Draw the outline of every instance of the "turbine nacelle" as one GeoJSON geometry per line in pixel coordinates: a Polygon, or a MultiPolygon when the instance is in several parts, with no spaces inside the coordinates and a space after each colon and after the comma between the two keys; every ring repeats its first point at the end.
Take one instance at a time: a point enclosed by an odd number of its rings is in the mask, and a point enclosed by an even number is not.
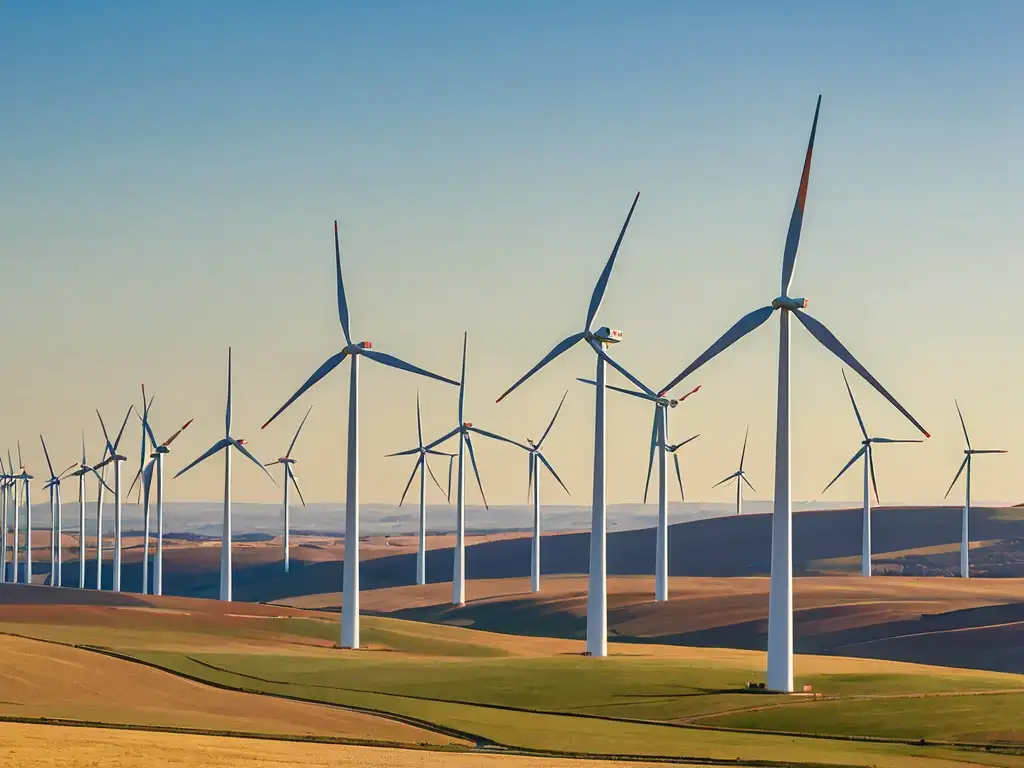
{"type": "Polygon", "coordinates": [[[602,326],[591,334],[594,339],[603,344],[609,344],[618,343],[623,340],[623,332],[618,329],[613,329],[606,326],[602,326]]]}
{"type": "Polygon", "coordinates": [[[805,298],[791,298],[787,296],[781,296],[772,301],[772,307],[776,309],[796,310],[801,309],[805,309],[808,305],[808,300],[805,298]]]}

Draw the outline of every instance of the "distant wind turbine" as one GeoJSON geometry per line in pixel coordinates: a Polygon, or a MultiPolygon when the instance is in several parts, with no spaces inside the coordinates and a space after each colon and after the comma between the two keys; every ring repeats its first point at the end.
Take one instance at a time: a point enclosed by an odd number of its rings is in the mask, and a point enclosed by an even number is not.
{"type": "MultiPolygon", "coordinates": [[[[157,481],[156,504],[156,540],[155,555],[153,567],[153,580],[152,595],[162,595],[163,554],[163,545],[164,523],[163,515],[164,505],[164,477],[163,468],[164,456],[170,452],[169,446],[181,433],[189,427],[193,420],[189,419],[186,423],[161,444],[155,446],[150,462],[144,466],[142,473],[142,481],[144,485],[144,492],[147,500],[151,493],[151,485],[155,469],[157,481]]],[[[155,445],[155,440],[150,429],[149,434],[151,440],[155,445]]]]}
{"type": "Polygon", "coordinates": [[[51,545],[50,586],[62,587],[62,502],[60,488],[61,481],[70,475],[77,465],[73,464],[61,473],[55,473],[43,436],[39,435],[42,445],[50,476],[43,488],[49,491],[51,519],[51,545]]]}
{"type": "Polygon", "coordinates": [[[919,443],[924,441],[917,439],[897,439],[869,436],[844,370],[843,377],[863,439],[861,447],[843,468],[824,489],[822,493],[826,492],[852,466],[860,459],[864,460],[862,535],[862,575],[868,577],[872,576],[871,488],[874,488],[876,502],[880,503],[874,468],[873,445],[880,444],[919,443]]]}
{"type": "Polygon", "coordinates": [[[312,405],[300,423],[284,456],[265,465],[268,467],[280,464],[284,466],[283,493],[283,554],[284,572],[290,572],[290,484],[294,486],[302,504],[306,507],[306,504],[293,469],[296,460],[290,456],[304,425],[312,409],[312,405]]]}
{"type": "Polygon", "coordinates": [[[99,472],[87,464],[85,437],[83,429],[82,436],[82,459],[78,467],[70,476],[78,478],[79,490],[79,588],[84,590],[85,586],[86,556],[86,501],[85,478],[90,473],[95,475],[101,488],[109,489],[99,472]]]}
{"type": "MultiPolygon", "coordinates": [[[[141,387],[142,393],[142,409],[141,414],[136,408],[136,415],[140,418],[141,426],[141,440],[139,468],[125,497],[129,497],[137,482],[141,481],[147,465],[147,457],[158,448],[152,431],[149,419],[154,397],[152,396],[147,400],[144,383],[141,387]]],[[[141,506],[143,515],[143,540],[142,581],[141,594],[147,594],[149,590],[149,570],[151,526],[150,501],[150,482],[141,482],[137,499],[137,504],[141,506]]]]}
{"type": "Polygon", "coordinates": [[[595,435],[592,516],[590,536],[590,556],[588,586],[586,648],[589,655],[602,657],[607,655],[607,586],[606,579],[607,563],[606,540],[607,525],[606,492],[606,443],[605,420],[606,364],[610,364],[641,390],[653,395],[651,391],[609,356],[605,348],[622,340],[622,332],[605,326],[593,331],[594,322],[603,299],[615,260],[639,197],[638,192],[621,229],[614,247],[594,288],[582,330],[563,339],[539,362],[498,398],[499,402],[547,364],[580,342],[586,342],[596,354],[595,435]]]}
{"type": "Polygon", "coordinates": [[[220,587],[219,600],[232,601],[232,551],[231,482],[231,451],[232,447],[256,465],[276,484],[273,478],[261,462],[251,454],[245,446],[247,441],[231,437],[232,419],[232,354],[229,346],[228,353],[226,409],[225,414],[225,437],[217,442],[208,450],[177,473],[174,477],[179,477],[198,464],[224,450],[225,460],[224,507],[220,572],[220,587]]]}
{"type": "Polygon", "coordinates": [[[567,395],[566,390],[547,427],[537,442],[527,437],[529,467],[527,496],[530,497],[532,491],[533,517],[531,548],[531,592],[540,593],[541,565],[541,555],[540,548],[542,531],[541,521],[540,468],[542,464],[568,495],[571,495],[567,488],[543,452],[543,445],[557,418],[567,395]]]}
{"type": "Polygon", "coordinates": [[[964,578],[969,578],[969,516],[971,505],[971,472],[973,456],[987,454],[1004,454],[1009,451],[998,449],[973,449],[958,402],[954,401],[956,406],[965,437],[966,447],[964,451],[965,457],[958,470],[945,496],[946,499],[966,467],[965,488],[965,502],[962,518],[962,530],[960,556],[960,575],[964,578]]]}
{"type": "MultiPolygon", "coordinates": [[[[135,406],[130,406],[113,443],[111,442],[101,415],[97,412],[106,443],[105,458],[96,466],[96,470],[113,462],[114,468],[114,488],[113,492],[115,508],[114,515],[114,540],[112,588],[114,592],[121,592],[122,548],[122,509],[121,486],[121,463],[127,461],[127,457],[120,455],[117,451],[129,418],[135,406]]],[[[98,575],[101,571],[101,547],[98,545],[98,575]]]]}
{"type": "Polygon", "coordinates": [[[9,524],[9,503],[11,487],[14,482],[13,475],[9,473],[0,456],[0,529],[2,529],[2,539],[0,539],[0,583],[6,583],[8,578],[7,567],[9,524]]]}
{"type": "Polygon", "coordinates": [[[359,424],[358,418],[359,402],[359,361],[362,356],[385,365],[457,385],[455,381],[417,367],[388,354],[373,350],[369,340],[353,344],[349,326],[349,315],[342,277],[340,249],[337,226],[335,221],[336,275],[339,318],[346,344],[341,351],[327,359],[263,426],[267,426],[304,393],[342,363],[346,357],[351,357],[349,400],[345,542],[341,644],[341,648],[358,649],[360,644],[359,601],[359,424]]]}
{"type": "MultiPolygon", "coordinates": [[[[420,476],[419,489],[418,542],[416,569],[416,585],[422,585],[426,583],[425,567],[426,549],[426,504],[425,497],[426,487],[425,478],[428,473],[442,494],[446,493],[439,483],[428,463],[427,455],[447,456],[451,459],[455,455],[433,450],[428,450],[424,447],[421,417],[419,393],[417,391],[416,406],[418,444],[416,449],[400,454],[405,455],[413,454],[418,456],[399,503],[400,508],[418,471],[420,476]]],[[[451,477],[449,473],[449,490],[446,497],[450,502],[450,491],[451,477]]]]}
{"type": "Polygon", "coordinates": [[[770,305],[752,311],[738,321],[673,380],[674,386],[742,338],[766,322],[778,310],[780,314],[780,329],[777,402],[776,460],[767,653],[767,689],[779,692],[793,692],[792,511],[790,411],[790,317],[795,316],[817,341],[865,379],[927,437],[928,433],[823,324],[805,312],[808,300],[790,295],[808,187],[814,141],[821,100],[819,95],[799,186],[784,249],[780,294],[770,305]]]}
{"type": "MultiPolygon", "coordinates": [[[[695,435],[675,445],[668,443],[668,411],[700,390],[700,384],[679,398],[667,398],[664,393],[655,396],[647,392],[606,385],[609,389],[652,402],[655,406],[650,445],[649,464],[644,488],[643,503],[647,503],[651,475],[657,453],[659,471],[658,510],[655,561],[655,600],[659,602],[668,600],[669,549],[668,544],[668,478],[667,457],[672,454],[682,502],[686,500],[677,450],[696,439],[700,435],[695,435]]],[[[593,380],[579,378],[581,382],[593,385],[593,380]]]]}
{"type": "MultiPolygon", "coordinates": [[[[28,473],[24,465],[19,441],[17,442],[20,472],[15,478],[23,483],[26,518],[24,546],[25,554],[24,560],[23,583],[32,584],[32,547],[31,536],[32,528],[31,481],[34,477],[28,473]]],[[[17,516],[16,518],[15,541],[15,569],[17,570],[18,549],[17,544],[17,516]]]]}
{"type": "MultiPolygon", "coordinates": [[[[456,545],[454,549],[452,605],[464,605],[465,601],[465,453],[467,448],[477,483],[485,508],[489,508],[482,484],[470,434],[475,433],[494,440],[510,443],[526,450],[526,446],[503,436],[475,427],[473,423],[465,420],[464,407],[466,384],[466,360],[468,333],[464,333],[461,379],[459,386],[458,413],[458,425],[448,433],[427,445],[424,450],[431,451],[457,434],[459,439],[458,456],[458,470],[456,482],[456,545]]],[[[410,455],[418,452],[419,448],[392,454],[391,456],[410,455]]]]}
{"type": "MultiPolygon", "coordinates": [[[[10,450],[8,450],[8,475],[10,486],[11,502],[13,506],[11,560],[9,581],[16,584],[19,580],[19,573],[18,569],[19,559],[20,513],[20,500],[19,487],[20,475],[15,473],[15,465],[10,450]]],[[[19,444],[19,461],[21,457],[19,444]]]]}
{"type": "Polygon", "coordinates": [[[736,493],[736,515],[742,514],[743,489],[744,482],[753,491],[757,492],[752,485],[747,479],[744,469],[745,455],[747,445],[749,430],[749,425],[746,430],[738,470],[711,487],[716,488],[736,479],[737,492],[736,493]]]}

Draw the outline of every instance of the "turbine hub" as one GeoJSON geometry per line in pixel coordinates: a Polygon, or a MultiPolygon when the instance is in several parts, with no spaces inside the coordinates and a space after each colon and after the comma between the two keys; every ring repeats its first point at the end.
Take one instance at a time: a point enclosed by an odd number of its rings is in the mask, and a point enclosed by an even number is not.
{"type": "Polygon", "coordinates": [[[772,307],[776,309],[781,309],[792,310],[803,309],[808,306],[808,300],[805,298],[791,298],[787,296],[781,296],[772,301],[772,307]]]}

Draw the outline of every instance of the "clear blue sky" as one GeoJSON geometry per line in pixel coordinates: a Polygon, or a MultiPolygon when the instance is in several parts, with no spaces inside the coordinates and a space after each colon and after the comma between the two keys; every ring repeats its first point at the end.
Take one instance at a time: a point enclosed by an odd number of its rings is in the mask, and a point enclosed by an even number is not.
{"type": "MultiPolygon", "coordinates": [[[[878,459],[884,501],[937,500],[952,477],[961,448],[952,397],[960,397],[976,443],[1016,450],[978,469],[975,497],[1016,500],[1024,443],[1015,428],[1022,414],[1019,311],[1024,167],[1024,5],[1011,2],[794,2],[246,3],[8,2],[0,2],[0,145],[3,154],[0,200],[3,446],[20,438],[36,474],[43,473],[37,433],[46,433],[64,465],[75,459],[80,426],[97,442],[94,409],[124,410],[143,380],[157,393],[156,431],[167,434],[189,415],[198,418],[175,457],[189,459],[219,437],[226,346],[235,345],[238,431],[267,459],[283,452],[301,408],[261,434],[258,426],[341,341],[332,295],[332,221],[339,218],[355,335],[422,365],[457,376],[461,331],[470,329],[469,417],[520,439],[540,431],[566,387],[571,393],[549,452],[580,504],[589,501],[592,397],[573,377],[592,373],[591,356],[577,350],[497,407],[493,398],[582,321],[590,292],[636,189],[643,192],[600,317],[627,332],[618,357],[653,386],[666,382],[741,314],[775,298],[783,243],[816,94],[824,97],[794,290],[936,436],[925,447],[896,448],[878,459]]],[[[730,493],[709,487],[734,469],[745,423],[752,425],[748,473],[763,498],[771,490],[776,332],[773,323],[700,374],[701,394],[673,414],[673,433],[702,432],[685,461],[694,499],[724,500],[730,493]]],[[[798,330],[795,351],[795,495],[811,500],[858,446],[838,364],[798,330]]],[[[440,434],[454,422],[454,389],[364,364],[363,496],[374,501],[396,500],[408,468],[380,456],[414,441],[414,390],[422,388],[428,432],[440,434]]],[[[341,499],[346,371],[307,397],[316,407],[302,449],[304,490],[315,500],[341,499]]],[[[610,417],[610,499],[634,502],[643,483],[650,415],[641,403],[615,401],[610,417]]],[[[502,446],[479,446],[490,500],[511,504],[525,499],[525,459],[502,446]]],[[[865,415],[878,433],[912,434],[897,413],[855,381],[865,415]]],[[[221,476],[213,465],[173,484],[175,498],[216,498],[221,476]]],[[[240,471],[236,494],[244,500],[275,500],[278,492],[256,473],[240,471]]],[[[853,477],[829,498],[858,498],[853,477]]]]}

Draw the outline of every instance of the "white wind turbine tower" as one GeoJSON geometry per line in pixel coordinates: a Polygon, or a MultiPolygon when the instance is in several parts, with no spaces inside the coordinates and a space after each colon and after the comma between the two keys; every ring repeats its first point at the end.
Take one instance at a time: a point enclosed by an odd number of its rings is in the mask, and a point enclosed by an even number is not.
{"type": "Polygon", "coordinates": [[[227,389],[225,419],[225,436],[204,453],[173,476],[178,477],[205,460],[223,450],[225,455],[224,506],[220,571],[220,587],[219,600],[232,601],[232,551],[231,482],[231,451],[232,447],[256,465],[277,485],[264,465],[245,448],[246,441],[231,436],[232,418],[232,354],[229,346],[227,372],[227,389]]]}
{"type": "Polygon", "coordinates": [[[873,445],[882,444],[921,443],[919,439],[897,439],[869,436],[844,370],[843,376],[855,415],[863,437],[861,448],[825,488],[822,493],[826,492],[844,473],[860,459],[864,459],[862,538],[862,575],[868,577],[872,576],[871,491],[873,487],[877,503],[879,499],[874,467],[873,445]]]}
{"type": "Polygon", "coordinates": [[[580,342],[586,342],[596,354],[595,435],[592,510],[587,617],[587,651],[591,656],[607,656],[607,635],[606,532],[607,528],[605,471],[606,467],[605,399],[606,393],[606,364],[610,364],[641,390],[651,395],[655,394],[609,356],[604,347],[622,341],[622,332],[605,326],[593,331],[594,322],[602,301],[615,260],[639,197],[639,191],[634,200],[611,253],[593,291],[583,329],[562,340],[539,362],[498,398],[499,402],[547,364],[580,342]]]}
{"type": "MultiPolygon", "coordinates": [[[[143,475],[147,466],[147,442],[150,451],[155,451],[157,446],[149,421],[149,415],[155,397],[151,396],[147,401],[145,387],[143,383],[142,388],[142,410],[141,414],[136,410],[141,422],[141,441],[139,469],[128,490],[126,497],[130,497],[136,483],[143,479],[143,475]]],[[[142,482],[136,502],[142,507],[143,519],[143,538],[142,583],[141,594],[147,594],[149,589],[149,571],[151,526],[150,503],[150,482],[142,482]]]]}
{"type": "Polygon", "coordinates": [[[748,439],[749,425],[746,430],[738,470],[711,487],[716,488],[729,482],[735,479],[737,488],[736,495],[736,515],[742,514],[743,489],[744,482],[753,491],[757,491],[747,479],[744,469],[745,455],[748,439]]]}
{"type": "MultiPolygon", "coordinates": [[[[668,408],[673,408],[701,389],[700,385],[678,398],[667,398],[664,391],[658,394],[605,385],[609,389],[653,402],[655,407],[652,429],[648,470],[644,488],[643,503],[647,503],[649,486],[656,453],[658,457],[659,475],[658,504],[658,517],[656,533],[655,570],[655,601],[668,601],[668,576],[669,572],[668,543],[668,479],[667,456],[672,454],[682,502],[686,500],[677,450],[700,436],[695,435],[675,445],[668,443],[668,408]]],[[[578,378],[581,382],[593,385],[593,380],[578,378]]]]}
{"type": "Polygon", "coordinates": [[[541,524],[540,468],[542,464],[568,495],[571,495],[567,488],[543,452],[543,445],[559,414],[568,391],[566,390],[550,422],[538,441],[534,442],[531,438],[527,438],[529,468],[528,477],[528,498],[532,493],[533,515],[533,526],[531,542],[531,592],[540,593],[541,565],[541,553],[540,548],[542,531],[541,524]]]}
{"type": "MultiPolygon", "coordinates": [[[[35,478],[27,472],[24,465],[19,441],[18,448],[20,472],[15,479],[23,483],[26,520],[24,546],[24,568],[22,577],[23,583],[32,584],[32,544],[31,540],[32,522],[31,491],[30,481],[35,478]]],[[[15,571],[17,574],[18,550],[17,512],[16,512],[15,525],[15,542],[14,557],[15,571]]],[[[17,576],[14,582],[17,583],[17,576]]]]}
{"type": "Polygon", "coordinates": [[[300,423],[293,437],[285,456],[267,464],[267,468],[279,464],[284,466],[283,493],[283,554],[284,572],[289,573],[290,567],[290,484],[294,486],[302,504],[306,505],[294,472],[293,466],[297,461],[290,456],[304,425],[311,411],[311,406],[300,423]]]}
{"type": "Polygon", "coordinates": [[[347,454],[347,480],[341,647],[351,649],[359,648],[359,432],[359,361],[362,356],[385,365],[432,378],[454,385],[459,383],[405,362],[394,356],[373,350],[370,341],[352,342],[349,326],[349,313],[343,284],[337,226],[335,221],[336,275],[339,318],[346,344],[339,352],[327,359],[263,426],[267,426],[305,392],[343,362],[346,357],[351,357],[347,454]]]}
{"type": "MultiPolygon", "coordinates": [[[[7,472],[13,516],[11,515],[12,530],[11,561],[9,581],[16,584],[19,579],[18,569],[20,525],[20,506],[19,485],[20,475],[15,474],[15,467],[10,450],[8,450],[8,468],[7,472]]],[[[21,458],[19,444],[19,459],[21,458]]]]}
{"type": "MultiPolygon", "coordinates": [[[[170,444],[194,421],[190,419],[164,442],[155,446],[149,463],[145,465],[141,474],[145,497],[149,499],[151,491],[151,484],[155,468],[157,483],[156,506],[156,543],[153,567],[153,580],[152,595],[162,595],[163,552],[163,538],[164,526],[163,517],[164,481],[163,468],[164,456],[170,452],[170,444]]],[[[155,440],[152,436],[152,431],[148,429],[148,436],[155,445],[155,440]]]]}
{"type": "Polygon", "coordinates": [[[792,555],[791,441],[790,436],[790,317],[795,316],[817,341],[865,379],[927,437],[928,433],[884,388],[825,326],[805,312],[807,299],[790,297],[790,292],[806,199],[816,127],[821,100],[819,95],[804,163],[802,174],[785,244],[782,268],[781,295],[768,306],[757,309],[744,316],[673,380],[672,387],[740,339],[766,322],[778,310],[780,314],[776,460],[769,615],[767,689],[790,693],[793,689],[792,555]]]}
{"type": "MultiPolygon", "coordinates": [[[[477,427],[465,420],[464,407],[466,384],[466,360],[468,333],[464,333],[464,341],[462,358],[461,381],[459,385],[458,412],[458,425],[448,433],[427,445],[424,449],[429,452],[452,437],[458,435],[459,442],[458,453],[458,461],[456,515],[456,545],[453,551],[454,556],[452,590],[452,605],[465,605],[465,454],[467,448],[477,483],[485,508],[489,508],[483,488],[471,439],[471,432],[494,440],[506,442],[527,450],[525,446],[513,440],[477,427]]],[[[419,449],[413,449],[390,455],[395,456],[417,453],[419,449]]]]}
{"type": "Polygon", "coordinates": [[[962,519],[962,530],[960,554],[960,574],[962,578],[969,578],[969,516],[971,505],[971,477],[972,459],[974,455],[993,454],[1004,454],[1009,451],[998,449],[973,449],[958,402],[955,402],[965,437],[966,447],[964,451],[965,457],[945,496],[946,499],[966,467],[965,488],[965,501],[962,519]]]}
{"type": "Polygon", "coordinates": [[[9,526],[9,507],[10,491],[14,481],[3,463],[2,457],[0,457],[0,507],[0,530],[2,530],[2,539],[0,539],[0,583],[6,583],[8,579],[7,564],[9,526]]]}
{"type": "MultiPolygon", "coordinates": [[[[113,462],[114,466],[114,526],[115,530],[114,539],[112,590],[116,592],[121,592],[122,542],[122,510],[121,487],[121,464],[128,458],[117,453],[118,447],[124,433],[125,427],[135,406],[130,406],[114,442],[111,442],[101,415],[97,409],[97,413],[105,439],[105,458],[96,466],[96,470],[113,462]]],[[[98,543],[98,573],[97,588],[100,589],[100,579],[102,559],[102,547],[98,543]]],[[[98,526],[98,541],[103,540],[98,526]]],[[[100,512],[97,517],[102,517],[100,512]]]]}
{"type": "Polygon", "coordinates": [[[62,503],[60,487],[61,481],[70,475],[78,464],[73,464],[58,475],[54,471],[43,436],[39,435],[42,445],[50,476],[44,486],[49,492],[51,519],[51,543],[50,586],[62,587],[62,503]]]}
{"type": "MultiPolygon", "coordinates": [[[[442,494],[447,493],[440,485],[428,463],[427,455],[447,456],[451,459],[455,455],[433,450],[428,450],[424,447],[421,418],[419,393],[417,391],[416,406],[418,444],[415,450],[404,452],[400,455],[416,454],[417,459],[399,502],[400,508],[418,471],[420,476],[419,491],[418,542],[416,569],[416,585],[422,585],[426,583],[425,567],[426,551],[426,502],[425,498],[426,488],[425,478],[429,475],[442,494]]],[[[449,472],[449,491],[446,497],[450,502],[450,482],[451,478],[449,472]]]]}
{"type": "Polygon", "coordinates": [[[79,494],[79,588],[84,590],[85,586],[86,556],[86,501],[85,476],[91,473],[97,477],[100,487],[109,489],[99,472],[87,464],[85,437],[83,429],[82,438],[82,457],[80,465],[70,476],[78,478],[79,494]]]}

